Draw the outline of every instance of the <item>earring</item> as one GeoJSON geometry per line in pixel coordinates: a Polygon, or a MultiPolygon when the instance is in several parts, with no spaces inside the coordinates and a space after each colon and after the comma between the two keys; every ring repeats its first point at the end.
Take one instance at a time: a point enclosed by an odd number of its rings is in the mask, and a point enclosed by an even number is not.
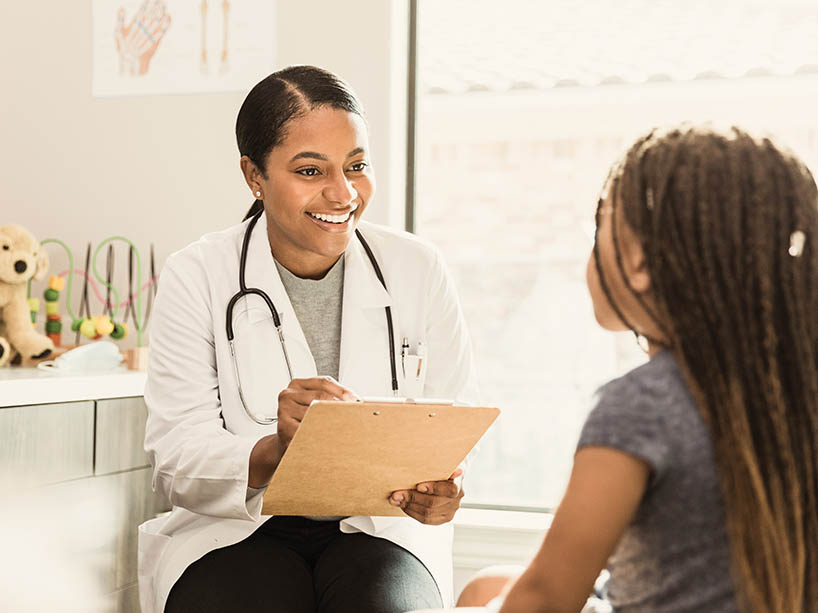
{"type": "Polygon", "coordinates": [[[256,197],[259,198],[261,197],[261,193],[260,191],[256,191],[255,194],[256,197]]]}
{"type": "Polygon", "coordinates": [[[800,257],[803,253],[806,237],[805,233],[800,230],[795,230],[790,236],[790,243],[788,251],[789,255],[795,258],[800,257]]]}

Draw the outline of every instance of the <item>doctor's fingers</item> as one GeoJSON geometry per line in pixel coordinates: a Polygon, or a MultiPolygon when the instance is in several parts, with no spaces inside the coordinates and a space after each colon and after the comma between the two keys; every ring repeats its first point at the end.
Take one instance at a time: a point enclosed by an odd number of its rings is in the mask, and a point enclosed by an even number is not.
{"type": "Polygon", "coordinates": [[[463,495],[462,492],[456,492],[452,495],[430,494],[426,494],[413,490],[395,491],[390,498],[390,502],[404,509],[411,508],[431,510],[444,508],[452,506],[457,507],[463,495]]]}
{"type": "Polygon", "coordinates": [[[322,376],[303,379],[293,379],[290,384],[290,388],[316,391],[330,394],[339,400],[356,401],[360,400],[359,396],[349,389],[343,386],[330,376],[322,376]]]}
{"type": "Polygon", "coordinates": [[[279,411],[282,407],[291,405],[299,407],[303,417],[303,414],[312,402],[316,400],[340,400],[334,395],[323,391],[303,390],[288,390],[282,391],[279,395],[279,411]]]}
{"type": "Polygon", "coordinates": [[[456,512],[460,505],[460,498],[449,498],[437,496],[424,495],[413,491],[403,492],[407,496],[400,505],[404,513],[422,523],[432,525],[437,525],[445,523],[451,520],[456,512]]]}
{"type": "Polygon", "coordinates": [[[300,425],[300,421],[288,416],[280,416],[277,425],[277,434],[283,450],[286,450],[300,425]]]}
{"type": "Polygon", "coordinates": [[[456,509],[444,512],[440,511],[435,512],[425,509],[419,510],[409,507],[403,509],[403,512],[410,517],[425,525],[441,525],[447,523],[452,520],[456,509]]]}
{"type": "Polygon", "coordinates": [[[443,497],[452,498],[462,497],[463,493],[458,481],[451,480],[441,481],[425,482],[417,485],[416,490],[424,494],[443,497]]]}
{"type": "Polygon", "coordinates": [[[302,421],[310,405],[306,405],[295,403],[296,402],[279,401],[278,412],[279,423],[286,419],[292,420],[299,424],[302,421]]]}

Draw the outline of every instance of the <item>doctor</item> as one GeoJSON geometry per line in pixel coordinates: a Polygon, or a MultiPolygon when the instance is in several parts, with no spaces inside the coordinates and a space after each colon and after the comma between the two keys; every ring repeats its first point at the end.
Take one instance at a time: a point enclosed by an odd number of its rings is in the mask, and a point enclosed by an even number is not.
{"type": "Polygon", "coordinates": [[[470,343],[454,288],[437,252],[417,237],[360,221],[375,189],[367,129],[360,104],[344,82],[316,67],[298,66],[272,74],[253,87],[239,111],[236,128],[243,177],[256,199],[243,224],[208,235],[171,256],[165,266],[154,312],[146,400],[149,410],[145,446],[154,467],[154,487],[172,500],[172,513],[140,525],[139,548],[140,601],[144,613],[167,611],[395,612],[448,605],[452,599],[451,520],[462,499],[458,470],[448,481],[419,484],[415,490],[393,493],[389,502],[402,508],[407,517],[261,517],[262,495],[310,403],[317,399],[355,400],[361,396],[428,396],[476,400],[470,343]],[[404,373],[401,357],[422,366],[404,373]]]}

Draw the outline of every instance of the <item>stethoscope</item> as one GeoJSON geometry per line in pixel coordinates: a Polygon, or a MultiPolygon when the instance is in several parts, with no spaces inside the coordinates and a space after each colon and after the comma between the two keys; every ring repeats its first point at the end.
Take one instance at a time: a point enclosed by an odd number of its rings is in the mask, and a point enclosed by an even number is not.
{"type": "MultiPolygon", "coordinates": [[[[248,246],[253,229],[264,211],[260,211],[252,217],[244,234],[240,256],[239,283],[240,289],[229,301],[226,312],[226,332],[238,387],[239,396],[244,409],[249,417],[259,424],[268,425],[276,422],[278,417],[257,417],[249,408],[243,393],[234,343],[234,336],[232,320],[233,307],[240,298],[250,295],[256,295],[262,298],[270,311],[278,336],[288,371],[290,381],[294,378],[279,315],[272,300],[263,290],[256,288],[247,288],[245,281],[245,272],[248,246]]],[[[398,385],[395,352],[394,333],[391,310],[387,304],[385,311],[388,331],[389,349],[393,395],[398,395],[398,385]]],[[[354,232],[362,245],[374,269],[376,276],[384,288],[388,292],[381,270],[371,249],[358,229],[354,232]]]]}

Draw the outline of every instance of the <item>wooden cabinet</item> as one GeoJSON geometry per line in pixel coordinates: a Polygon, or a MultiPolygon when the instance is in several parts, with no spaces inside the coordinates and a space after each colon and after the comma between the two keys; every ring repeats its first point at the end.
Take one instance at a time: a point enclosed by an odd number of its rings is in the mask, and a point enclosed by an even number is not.
{"type": "Polygon", "coordinates": [[[147,410],[142,397],[130,397],[92,401],[0,408],[0,468],[22,478],[44,485],[45,499],[54,507],[55,521],[65,520],[67,527],[64,532],[75,532],[71,546],[76,549],[76,562],[89,574],[93,584],[105,594],[103,610],[112,613],[138,613],[137,562],[137,528],[140,523],[170,509],[170,505],[151,491],[152,471],[143,447],[147,410]]]}
{"type": "Polygon", "coordinates": [[[100,475],[150,466],[143,448],[143,443],[147,414],[147,409],[142,397],[111,399],[96,401],[96,419],[94,475],[100,475]]]}
{"type": "Polygon", "coordinates": [[[26,483],[41,484],[53,483],[86,477],[93,475],[94,447],[94,401],[0,408],[0,465],[3,471],[26,483]]]}

